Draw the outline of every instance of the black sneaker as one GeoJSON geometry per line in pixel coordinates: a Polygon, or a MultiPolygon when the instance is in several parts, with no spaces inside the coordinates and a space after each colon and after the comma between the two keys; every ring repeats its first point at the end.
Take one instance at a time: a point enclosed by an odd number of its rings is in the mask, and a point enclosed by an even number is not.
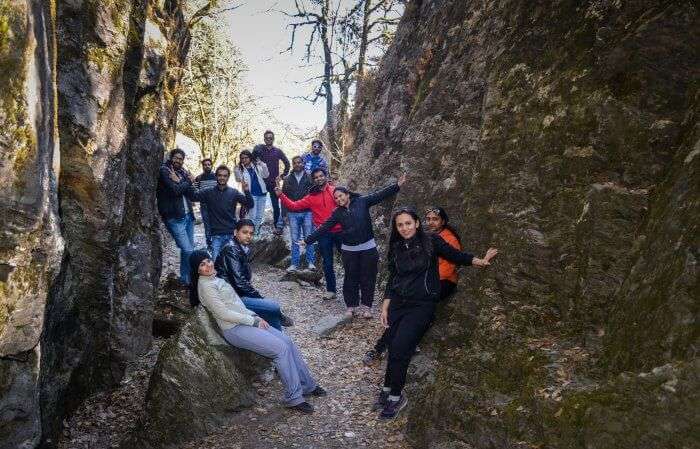
{"type": "Polygon", "coordinates": [[[312,405],[305,401],[301,403],[294,406],[288,407],[291,409],[306,414],[311,414],[315,411],[312,405]]]}
{"type": "Polygon", "coordinates": [[[323,397],[328,395],[327,391],[323,388],[324,387],[319,386],[318,385],[315,389],[310,392],[305,394],[305,396],[323,397]]]}
{"type": "Polygon", "coordinates": [[[367,352],[366,353],[363,358],[362,361],[364,365],[369,366],[373,365],[375,361],[381,360],[383,357],[383,353],[381,353],[375,350],[376,349],[372,349],[367,352]]]}
{"type": "Polygon", "coordinates": [[[394,401],[387,399],[386,403],[384,407],[379,416],[379,418],[384,419],[394,419],[407,404],[406,396],[403,393],[398,400],[394,401]]]}
{"type": "Polygon", "coordinates": [[[294,326],[294,321],[288,316],[281,312],[280,313],[280,322],[281,326],[286,327],[290,327],[294,326]]]}
{"type": "Polygon", "coordinates": [[[374,411],[378,411],[383,409],[386,405],[387,399],[388,401],[389,392],[382,389],[379,394],[376,401],[375,402],[372,407],[373,412],[374,411]]]}

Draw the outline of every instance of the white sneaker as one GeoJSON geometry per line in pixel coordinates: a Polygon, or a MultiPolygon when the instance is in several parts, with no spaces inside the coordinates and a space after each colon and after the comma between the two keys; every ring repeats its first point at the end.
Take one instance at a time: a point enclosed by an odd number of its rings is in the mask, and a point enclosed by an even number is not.
{"type": "Polygon", "coordinates": [[[309,263],[307,268],[309,269],[307,270],[316,270],[316,266],[312,263],[309,263]]]}
{"type": "Polygon", "coordinates": [[[287,269],[286,271],[289,272],[293,272],[298,270],[298,267],[295,265],[290,265],[287,269]]]}

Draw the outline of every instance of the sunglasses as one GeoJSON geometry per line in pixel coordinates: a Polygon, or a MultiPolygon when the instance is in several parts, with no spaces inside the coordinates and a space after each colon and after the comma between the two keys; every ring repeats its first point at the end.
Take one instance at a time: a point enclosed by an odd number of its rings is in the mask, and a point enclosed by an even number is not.
{"type": "Polygon", "coordinates": [[[318,148],[322,148],[322,145],[320,144],[314,144],[313,143],[312,148],[316,149],[318,148]]]}

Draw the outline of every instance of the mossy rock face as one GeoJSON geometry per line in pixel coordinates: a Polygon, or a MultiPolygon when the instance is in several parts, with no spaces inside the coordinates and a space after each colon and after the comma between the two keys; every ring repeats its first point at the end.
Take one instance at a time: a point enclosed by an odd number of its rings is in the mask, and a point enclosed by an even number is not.
{"type": "Polygon", "coordinates": [[[192,318],[185,323],[179,334],[171,339],[162,349],[150,381],[146,401],[146,425],[142,437],[155,448],[169,447],[207,434],[224,426],[236,412],[253,404],[255,400],[255,393],[252,384],[253,377],[269,365],[269,361],[251,352],[232,347],[221,337],[216,324],[201,306],[192,318]]]}
{"type": "Polygon", "coordinates": [[[58,150],[56,140],[54,46],[53,28],[55,20],[52,2],[32,2],[9,0],[0,4],[0,155],[0,448],[34,448],[41,438],[41,419],[39,403],[39,359],[43,349],[40,344],[49,290],[60,268],[63,250],[57,204],[58,150]]]}
{"type": "MultiPolygon", "coordinates": [[[[376,189],[404,170],[409,180],[396,198],[373,209],[380,243],[385,238],[391,210],[398,205],[445,206],[465,248],[478,254],[495,245],[501,253],[488,270],[463,269],[460,290],[435,323],[441,335],[430,334],[421,347],[434,355],[434,372],[408,387],[418,405],[409,412],[409,433],[415,447],[477,447],[481,448],[572,447],[619,447],[674,447],[669,435],[687,433],[686,403],[652,407],[638,388],[610,396],[610,405],[589,409],[605,418],[584,420],[585,428],[574,438],[559,434],[572,425],[553,417],[570,399],[623,388],[618,381],[626,370],[631,377],[669,363],[692,372],[697,357],[698,185],[697,127],[700,15],[695,5],[680,3],[598,1],[585,3],[568,1],[532,2],[520,0],[480,3],[451,0],[412,2],[379,69],[357,102],[350,125],[352,147],[343,162],[342,180],[360,192],[376,189]],[[670,427],[665,436],[645,438],[601,428],[601,439],[595,440],[596,429],[605,422],[623,429],[649,426],[643,411],[650,406],[649,413],[670,427]],[[640,394],[639,406],[631,399],[640,394]]],[[[687,390],[698,390],[697,376],[687,375],[687,390]]]]}

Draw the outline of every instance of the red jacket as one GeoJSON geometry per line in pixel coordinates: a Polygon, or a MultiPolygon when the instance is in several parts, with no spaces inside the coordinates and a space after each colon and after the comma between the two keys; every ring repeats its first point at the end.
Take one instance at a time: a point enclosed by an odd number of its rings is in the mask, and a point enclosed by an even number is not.
{"type": "MultiPolygon", "coordinates": [[[[279,197],[284,207],[291,212],[297,212],[310,209],[312,214],[312,221],[317,228],[326,221],[331,215],[336,206],[333,196],[335,188],[328,182],[321,191],[313,191],[298,201],[291,201],[283,192],[279,197]]],[[[342,228],[338,223],[329,232],[340,232],[342,228]]]]}

